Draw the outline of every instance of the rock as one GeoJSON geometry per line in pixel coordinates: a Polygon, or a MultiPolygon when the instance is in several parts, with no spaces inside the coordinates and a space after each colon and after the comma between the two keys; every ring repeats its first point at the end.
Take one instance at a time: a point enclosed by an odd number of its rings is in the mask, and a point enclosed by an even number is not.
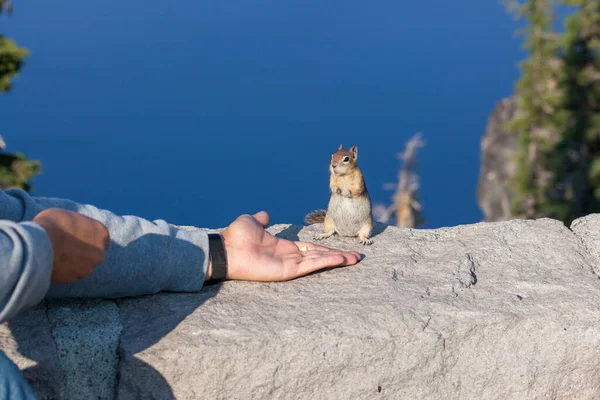
{"type": "Polygon", "coordinates": [[[61,399],[94,399],[98,400],[113,399],[117,376],[118,365],[117,348],[121,331],[121,326],[118,309],[115,303],[111,301],[91,300],[59,300],[50,303],[48,314],[53,336],[55,338],[60,368],[63,372],[61,383],[61,399]]]}
{"type": "Polygon", "coordinates": [[[514,160],[517,150],[517,135],[505,129],[504,124],[510,121],[514,118],[517,111],[517,98],[513,96],[499,102],[489,118],[481,144],[481,164],[477,192],[477,200],[486,221],[502,221],[512,219],[511,204],[514,193],[506,183],[509,178],[513,176],[516,171],[516,164],[514,160]]]}
{"type": "Polygon", "coordinates": [[[0,325],[0,348],[19,368],[27,379],[35,394],[40,400],[52,400],[60,398],[60,383],[62,378],[58,361],[55,342],[52,337],[50,325],[46,313],[46,305],[43,301],[36,307],[23,311],[8,323],[0,325]]]}
{"type": "MultiPolygon", "coordinates": [[[[458,398],[493,399],[594,399],[600,397],[600,281],[595,272],[600,264],[593,249],[594,228],[600,231],[600,216],[592,216],[573,224],[574,233],[558,221],[547,219],[483,223],[431,230],[412,230],[377,224],[372,246],[362,246],[350,238],[333,237],[324,241],[327,246],[363,251],[365,258],[356,266],[331,269],[285,283],[228,282],[207,287],[199,294],[166,294],[117,300],[122,328],[116,352],[118,356],[116,398],[206,399],[403,399],[458,398]]],[[[276,225],[269,230],[289,239],[310,240],[323,229],[321,223],[308,227],[276,225]]],[[[85,315],[92,326],[111,310],[97,304],[85,315]]],[[[64,376],[73,376],[64,368],[76,368],[75,363],[62,363],[64,376]]],[[[89,343],[107,349],[112,336],[104,343],[89,343]]],[[[55,326],[61,318],[73,318],[66,313],[56,316],[55,326]]],[[[76,326],[88,326],[82,319],[76,326]]],[[[74,342],[58,347],[68,349],[74,342]]]]}
{"type": "Polygon", "coordinates": [[[571,225],[571,229],[581,240],[586,250],[591,254],[594,259],[593,266],[595,273],[600,276],[600,214],[591,214],[574,220],[571,225]]]}
{"type": "MultiPolygon", "coordinates": [[[[198,295],[161,295],[150,298],[125,300],[119,303],[125,328],[120,347],[125,354],[120,367],[128,378],[120,381],[119,399],[136,397],[242,399],[277,398],[453,398],[534,398],[552,395],[556,398],[591,398],[600,394],[598,352],[600,348],[600,283],[591,272],[591,260],[576,237],[558,221],[542,220],[466,226],[432,231],[406,230],[388,227],[365,252],[367,257],[357,266],[324,272],[291,282],[266,284],[229,282],[198,295]],[[145,373],[135,379],[141,364],[145,373]],[[151,376],[161,376],[160,380],[148,381],[151,376]]],[[[299,231],[299,239],[308,240],[320,229],[318,225],[299,231]]],[[[358,247],[350,240],[333,239],[327,244],[345,248],[358,247]]]]}

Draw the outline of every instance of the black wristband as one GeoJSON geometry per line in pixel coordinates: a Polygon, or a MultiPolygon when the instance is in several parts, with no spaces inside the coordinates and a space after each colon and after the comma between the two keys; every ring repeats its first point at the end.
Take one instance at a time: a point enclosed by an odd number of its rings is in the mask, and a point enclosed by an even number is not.
{"type": "Polygon", "coordinates": [[[217,233],[208,234],[209,244],[209,256],[212,263],[212,272],[210,280],[206,283],[216,283],[226,279],[227,273],[227,259],[222,236],[217,233]]]}

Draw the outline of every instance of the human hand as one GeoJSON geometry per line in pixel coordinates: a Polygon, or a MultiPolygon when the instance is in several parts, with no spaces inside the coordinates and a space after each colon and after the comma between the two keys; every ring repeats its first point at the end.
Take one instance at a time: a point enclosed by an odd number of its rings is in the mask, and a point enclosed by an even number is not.
{"type": "Polygon", "coordinates": [[[90,275],[96,267],[104,261],[105,253],[109,246],[110,237],[107,228],[101,223],[81,214],[60,209],[48,209],[39,213],[33,220],[45,230],[49,237],[52,245],[54,256],[51,280],[56,283],[73,283],[90,275]]]}
{"type": "MultiPolygon", "coordinates": [[[[275,237],[264,229],[269,224],[269,215],[265,212],[259,212],[253,216],[243,215],[239,217],[221,233],[226,253],[228,266],[227,279],[235,280],[258,281],[269,282],[290,280],[327,267],[346,266],[356,264],[361,258],[359,253],[351,251],[341,251],[313,244],[309,242],[291,241],[275,237]]],[[[206,279],[210,279],[211,273],[211,264],[206,279]]]]}

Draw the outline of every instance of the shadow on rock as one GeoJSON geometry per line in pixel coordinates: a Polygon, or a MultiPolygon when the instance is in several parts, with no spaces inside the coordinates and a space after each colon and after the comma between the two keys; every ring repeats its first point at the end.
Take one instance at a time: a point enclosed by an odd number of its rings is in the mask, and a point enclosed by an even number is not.
{"type": "Polygon", "coordinates": [[[295,225],[289,225],[291,226],[287,227],[278,233],[273,236],[275,236],[282,239],[293,241],[298,241],[300,240],[298,235],[299,233],[303,228],[303,226],[295,225]]]}
{"type": "MultiPolygon", "coordinates": [[[[175,398],[171,388],[159,371],[141,359],[135,355],[145,351],[169,335],[185,318],[191,314],[207,300],[215,295],[220,288],[220,284],[207,286],[199,294],[169,294],[163,293],[156,295],[133,299],[118,300],[123,326],[123,332],[120,339],[119,353],[120,364],[116,399],[144,399],[148,398],[169,400],[175,398]]],[[[173,348],[176,355],[179,348],[173,348]]],[[[169,363],[165,360],[165,365],[169,363]]]]}
{"type": "Polygon", "coordinates": [[[20,370],[28,382],[37,398],[41,400],[52,400],[60,398],[60,383],[61,377],[58,366],[58,361],[54,343],[46,314],[46,304],[43,302],[20,313],[7,324],[12,336],[17,343],[17,349],[20,354],[36,362],[36,365],[20,370]]]}
{"type": "MultiPolygon", "coordinates": [[[[121,298],[114,296],[113,274],[124,275],[116,271],[126,260],[113,259],[110,264],[114,270],[105,270],[98,274],[94,274],[74,285],[61,285],[61,295],[46,301],[52,311],[53,304],[67,304],[83,301],[83,306],[90,314],[90,303],[97,302],[101,303],[114,302],[119,307],[117,319],[123,327],[112,359],[117,359],[115,367],[85,370],[85,364],[93,361],[81,359],[97,349],[104,353],[110,344],[102,336],[102,330],[95,320],[102,316],[102,309],[91,306],[91,318],[73,305],[71,315],[54,318],[49,318],[45,302],[30,310],[26,310],[7,324],[17,344],[17,350],[23,356],[36,362],[36,366],[22,370],[39,399],[68,399],[72,398],[123,399],[158,398],[168,400],[175,398],[171,387],[159,371],[139,358],[137,354],[143,352],[159,342],[208,299],[216,295],[221,285],[207,285],[198,293],[175,293],[141,294],[136,289],[134,277],[125,276],[115,284],[131,289],[132,297],[121,298]],[[69,319],[77,320],[75,324],[85,327],[84,332],[73,332],[73,337],[65,338],[65,322],[69,319]],[[38,312],[36,319],[30,318],[30,312],[38,312]],[[79,336],[83,339],[79,342],[72,339],[79,336]],[[109,396],[105,387],[110,383],[109,396]]],[[[126,245],[139,246],[149,251],[155,238],[148,235],[126,245]]],[[[113,242],[111,246],[115,248],[120,247],[113,242]]],[[[198,253],[197,249],[189,254],[198,253]]]]}

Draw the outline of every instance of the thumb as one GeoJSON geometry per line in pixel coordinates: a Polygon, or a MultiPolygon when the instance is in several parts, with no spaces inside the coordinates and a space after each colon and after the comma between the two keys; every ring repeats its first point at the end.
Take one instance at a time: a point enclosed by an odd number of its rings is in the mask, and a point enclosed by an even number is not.
{"type": "Polygon", "coordinates": [[[264,211],[261,211],[253,215],[253,216],[262,226],[264,229],[269,223],[269,217],[268,213],[264,211]]]}

